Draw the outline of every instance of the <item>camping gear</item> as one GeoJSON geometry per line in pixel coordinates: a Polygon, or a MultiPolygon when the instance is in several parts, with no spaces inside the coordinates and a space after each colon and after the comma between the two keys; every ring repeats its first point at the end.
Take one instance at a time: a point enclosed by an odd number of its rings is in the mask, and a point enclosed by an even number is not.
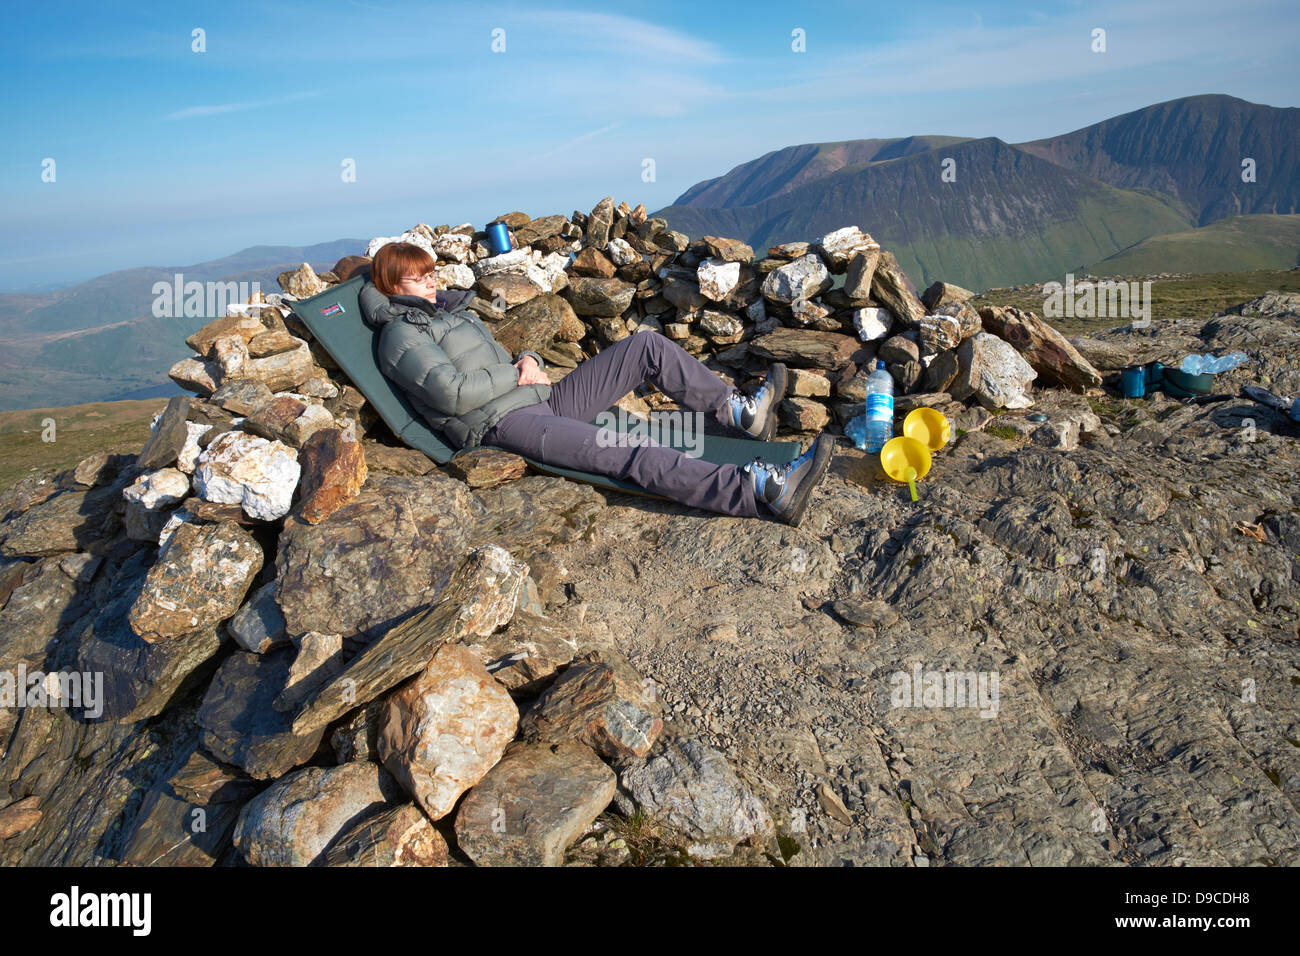
{"type": "Polygon", "coordinates": [[[1191,354],[1183,358],[1179,371],[1185,374],[1192,375],[1208,374],[1213,375],[1233,369],[1249,361],[1249,356],[1240,352],[1235,352],[1228,355],[1219,357],[1208,355],[1191,354]]]}
{"type": "Polygon", "coordinates": [[[1132,366],[1121,371],[1120,381],[1121,391],[1124,398],[1128,399],[1141,398],[1145,396],[1145,389],[1148,372],[1145,366],[1132,366]]]}
{"type": "Polygon", "coordinates": [[[928,473],[931,465],[931,457],[929,448],[917,439],[905,436],[899,436],[888,441],[880,450],[880,460],[885,473],[893,480],[908,484],[912,501],[918,500],[915,482],[928,473]]]}
{"type": "MultiPolygon", "coordinates": [[[[360,275],[310,298],[287,303],[398,438],[443,466],[459,453],[420,417],[399,387],[381,373],[375,355],[377,338],[362,320],[358,297],[366,277],[360,275]]],[[[765,442],[727,436],[704,435],[700,457],[716,464],[744,465],[756,457],[778,465],[794,460],[802,450],[799,442],[765,442]]],[[[634,483],[602,475],[553,466],[525,457],[526,462],[541,472],[613,490],[670,500],[649,492],[634,483]]],[[[688,437],[680,430],[670,429],[665,443],[684,452],[692,450],[686,443],[688,437]]]]}
{"type": "Polygon", "coordinates": [[[512,247],[506,222],[495,222],[486,226],[487,241],[491,255],[496,256],[511,251],[512,247]]]}
{"type": "Polygon", "coordinates": [[[931,451],[938,450],[950,440],[951,428],[949,421],[941,412],[929,407],[918,407],[909,413],[904,420],[903,431],[904,436],[915,439],[925,445],[931,451]]]}
{"type": "Polygon", "coordinates": [[[1170,396],[1184,398],[1210,394],[1214,381],[1213,375],[1207,373],[1195,374],[1189,374],[1177,369],[1160,365],[1160,380],[1161,386],[1170,396]]]}

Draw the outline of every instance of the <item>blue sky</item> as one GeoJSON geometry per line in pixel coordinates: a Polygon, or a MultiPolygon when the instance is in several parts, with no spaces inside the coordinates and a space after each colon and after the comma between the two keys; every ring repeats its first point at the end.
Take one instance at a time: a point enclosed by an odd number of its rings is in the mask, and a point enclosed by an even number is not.
{"type": "Polygon", "coordinates": [[[27,290],[138,265],[186,265],[259,244],[307,244],[347,236],[391,235],[418,222],[483,223],[514,208],[535,216],[589,209],[604,195],[658,209],[692,185],[772,150],[801,143],[920,134],[995,136],[1014,142],[1063,133],[1148,104],[1200,93],[1224,93],[1277,107],[1300,105],[1300,67],[1294,54],[1300,5],[1269,0],[1007,4],[821,2],[805,7],[782,2],[612,4],[606,3],[257,2],[139,4],[111,2],[10,5],[0,37],[0,80],[7,123],[0,154],[0,291],[27,290]],[[1107,52],[1091,52],[1091,30],[1107,30],[1107,52]],[[206,52],[192,52],[193,29],[205,30],[206,52]],[[41,182],[44,159],[55,159],[55,182],[41,182]],[[355,160],[356,182],[342,182],[343,160],[355,160]],[[644,159],[655,160],[656,181],[642,181],[644,159]],[[796,28],[806,36],[806,52],[791,50],[796,28]]]}

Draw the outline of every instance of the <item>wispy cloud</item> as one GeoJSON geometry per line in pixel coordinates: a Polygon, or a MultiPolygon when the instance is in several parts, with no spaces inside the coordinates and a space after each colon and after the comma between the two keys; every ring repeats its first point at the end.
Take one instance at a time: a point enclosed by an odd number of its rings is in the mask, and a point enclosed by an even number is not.
{"type": "Polygon", "coordinates": [[[319,96],[323,91],[316,90],[292,94],[286,96],[265,100],[226,104],[190,106],[167,114],[163,119],[168,121],[230,113],[281,105],[319,96]]]}
{"type": "Polygon", "coordinates": [[[684,32],[645,20],[602,12],[549,10],[524,10],[512,14],[511,20],[531,22],[544,29],[558,33],[577,44],[606,51],[617,50],[635,51],[639,59],[649,60],[663,58],[709,64],[726,62],[727,58],[720,47],[684,32]]]}
{"type": "Polygon", "coordinates": [[[546,152],[533,156],[525,162],[535,162],[547,158],[570,148],[576,145],[587,141],[621,126],[622,122],[618,121],[575,137],[546,152]]]}

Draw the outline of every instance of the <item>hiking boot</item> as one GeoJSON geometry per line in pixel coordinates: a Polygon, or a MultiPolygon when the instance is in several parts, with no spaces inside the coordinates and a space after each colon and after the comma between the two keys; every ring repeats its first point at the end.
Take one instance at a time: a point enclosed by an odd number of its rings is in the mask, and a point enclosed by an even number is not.
{"type": "Polygon", "coordinates": [[[745,395],[736,389],[728,399],[731,424],[753,438],[765,441],[771,440],[776,428],[776,407],[785,397],[787,386],[787,368],[783,363],[775,362],[770,365],[767,376],[753,395],[745,395]]]}
{"type": "Polygon", "coordinates": [[[765,505],[782,521],[797,527],[801,522],[813,489],[825,474],[833,454],[835,440],[833,436],[822,432],[804,453],[785,465],[775,465],[756,458],[741,468],[751,475],[752,486],[756,500],[765,505]]]}

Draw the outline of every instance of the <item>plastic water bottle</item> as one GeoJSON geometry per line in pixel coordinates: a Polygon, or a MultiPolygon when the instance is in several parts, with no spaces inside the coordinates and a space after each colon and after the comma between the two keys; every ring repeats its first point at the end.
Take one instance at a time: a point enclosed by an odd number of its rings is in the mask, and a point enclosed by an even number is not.
{"type": "Polygon", "coordinates": [[[894,383],[891,375],[886,371],[884,361],[878,359],[876,368],[867,379],[866,392],[866,434],[865,451],[875,455],[892,437],[894,413],[894,383]]]}

